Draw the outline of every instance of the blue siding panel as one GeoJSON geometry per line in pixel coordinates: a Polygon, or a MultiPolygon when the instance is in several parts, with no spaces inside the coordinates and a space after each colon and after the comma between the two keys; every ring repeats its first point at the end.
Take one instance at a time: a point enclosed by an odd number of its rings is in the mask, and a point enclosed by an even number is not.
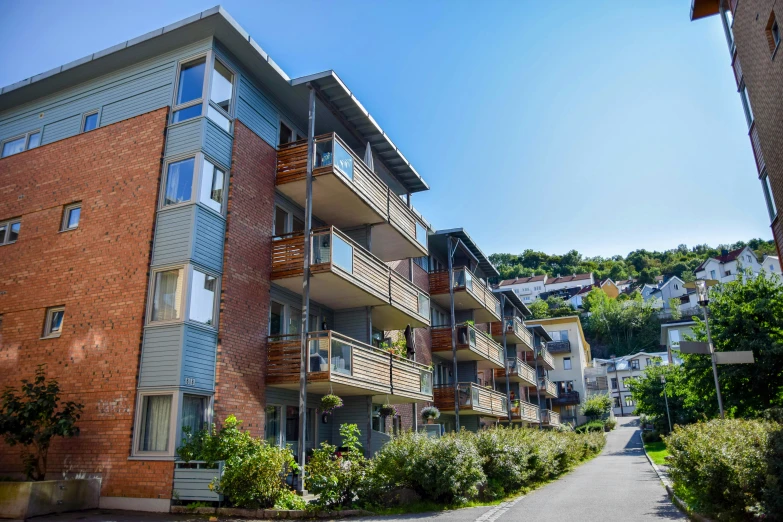
{"type": "Polygon", "coordinates": [[[369,326],[367,308],[358,308],[356,309],[334,311],[334,330],[354,339],[362,342],[369,343],[368,332],[369,326]]]}
{"type": "Polygon", "coordinates": [[[156,222],[152,259],[152,266],[157,266],[185,261],[191,258],[193,226],[195,205],[188,205],[158,212],[156,222]]]}
{"type": "Polygon", "coordinates": [[[203,123],[205,118],[197,118],[169,127],[167,132],[165,152],[165,156],[169,157],[191,152],[194,153],[201,150],[203,142],[203,123]]]}
{"type": "Polygon", "coordinates": [[[53,122],[43,127],[42,144],[46,144],[75,135],[79,133],[82,119],[81,114],[78,114],[59,121],[53,122]]]}
{"type": "Polygon", "coordinates": [[[185,324],[184,346],[182,366],[182,373],[180,385],[210,391],[214,391],[215,381],[215,362],[217,346],[217,332],[210,330],[185,324]],[[195,384],[188,384],[186,378],[195,379],[195,384]]]}
{"type": "Polygon", "coordinates": [[[206,154],[221,164],[225,170],[230,170],[231,163],[233,139],[231,135],[226,132],[208,118],[204,118],[204,122],[205,128],[203,149],[206,154]]]}
{"type": "Polygon", "coordinates": [[[166,386],[177,386],[180,381],[180,357],[183,338],[183,325],[177,324],[166,326],[145,328],[143,340],[139,384],[139,388],[166,386]]]}
{"type": "Polygon", "coordinates": [[[238,91],[236,116],[249,128],[273,147],[277,147],[277,136],[279,117],[278,111],[266,96],[247,79],[243,75],[240,79],[238,91]]]}
{"type": "Polygon", "coordinates": [[[171,98],[171,91],[168,85],[164,85],[142,93],[137,94],[110,104],[104,105],[101,116],[101,126],[109,125],[135,116],[144,112],[149,112],[149,107],[154,109],[167,106],[171,98]]]}
{"type": "Polygon", "coordinates": [[[215,213],[200,206],[195,206],[195,234],[193,242],[193,250],[192,259],[206,268],[222,273],[225,235],[225,222],[223,218],[215,213]]]}

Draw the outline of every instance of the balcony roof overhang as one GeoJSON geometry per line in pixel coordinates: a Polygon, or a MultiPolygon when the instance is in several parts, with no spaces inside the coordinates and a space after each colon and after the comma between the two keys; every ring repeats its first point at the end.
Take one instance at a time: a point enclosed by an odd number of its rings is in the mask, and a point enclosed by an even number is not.
{"type": "Polygon", "coordinates": [[[720,0],[691,0],[690,19],[692,21],[718,14],[720,10],[720,0]]]}
{"type": "Polygon", "coordinates": [[[513,290],[503,290],[499,288],[493,288],[493,292],[497,294],[501,294],[505,296],[507,302],[517,309],[521,314],[524,317],[531,315],[531,313],[528,308],[514,292],[513,290]]]}
{"type": "Polygon", "coordinates": [[[435,249],[447,255],[447,238],[450,236],[460,240],[470,252],[477,261],[482,274],[476,274],[485,277],[494,277],[500,275],[498,271],[463,228],[457,228],[453,229],[439,230],[429,236],[429,246],[430,250],[435,249]]]}
{"type": "Polygon", "coordinates": [[[317,111],[316,134],[337,130],[344,138],[355,142],[350,145],[364,147],[368,140],[406,192],[412,193],[430,189],[427,184],[354,95],[332,71],[291,79],[244,29],[219,5],[163,27],[15,83],[0,88],[0,112],[32,102],[38,102],[41,98],[195,42],[214,37],[235,56],[243,66],[244,72],[261,84],[276,103],[306,121],[309,108],[307,83],[311,82],[322,92],[326,92],[336,114],[328,110],[317,111]]]}
{"type": "Polygon", "coordinates": [[[542,325],[536,324],[526,324],[526,325],[530,330],[535,332],[547,342],[551,342],[552,338],[551,337],[542,325]]]}

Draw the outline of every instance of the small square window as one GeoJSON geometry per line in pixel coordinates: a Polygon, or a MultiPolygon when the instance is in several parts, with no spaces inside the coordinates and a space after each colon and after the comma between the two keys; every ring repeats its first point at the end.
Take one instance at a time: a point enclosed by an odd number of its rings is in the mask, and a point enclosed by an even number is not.
{"type": "Polygon", "coordinates": [[[63,218],[61,227],[61,231],[72,230],[78,228],[79,223],[80,219],[81,207],[81,203],[66,206],[63,213],[63,218]]]}
{"type": "Polygon", "coordinates": [[[18,219],[13,221],[8,221],[0,224],[0,246],[13,243],[17,241],[19,235],[21,223],[18,219]]]}
{"type": "Polygon", "coordinates": [[[65,307],[54,307],[47,309],[46,313],[43,337],[46,338],[59,337],[61,333],[65,307]]]}
{"type": "Polygon", "coordinates": [[[98,112],[94,112],[85,115],[82,126],[82,132],[87,132],[93,130],[98,127],[98,112]]]}

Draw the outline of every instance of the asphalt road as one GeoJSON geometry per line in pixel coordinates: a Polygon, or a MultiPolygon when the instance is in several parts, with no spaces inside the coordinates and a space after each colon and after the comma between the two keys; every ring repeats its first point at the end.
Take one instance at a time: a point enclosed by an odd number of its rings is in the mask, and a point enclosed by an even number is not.
{"type": "Polygon", "coordinates": [[[688,520],[670,501],[663,486],[644,455],[639,435],[638,419],[634,417],[618,418],[618,428],[608,434],[606,447],[600,455],[562,478],[513,501],[493,507],[472,508],[446,512],[385,517],[371,517],[360,519],[365,521],[426,520],[444,520],[462,522],[484,522],[530,520],[569,520],[609,522],[616,521],[688,520]]]}

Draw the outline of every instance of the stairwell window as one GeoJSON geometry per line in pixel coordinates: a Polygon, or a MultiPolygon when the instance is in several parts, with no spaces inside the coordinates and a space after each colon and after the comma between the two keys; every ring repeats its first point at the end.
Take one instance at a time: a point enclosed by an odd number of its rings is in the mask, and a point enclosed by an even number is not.
{"type": "Polygon", "coordinates": [[[188,120],[202,115],[203,95],[205,87],[207,56],[201,56],[192,60],[180,64],[177,79],[177,86],[173,111],[172,123],[176,123],[188,120]]]}
{"type": "Polygon", "coordinates": [[[774,221],[774,220],[777,215],[777,210],[769,178],[766,169],[761,173],[761,180],[765,201],[770,219],[770,221],[774,221]]]}
{"type": "Polygon", "coordinates": [[[61,231],[72,230],[78,228],[81,210],[81,203],[75,203],[65,207],[64,209],[61,227],[61,231]]]}
{"type": "Polygon", "coordinates": [[[571,358],[569,357],[565,357],[563,360],[563,369],[566,370],[571,370],[572,368],[571,358]]]}
{"type": "Polygon", "coordinates": [[[42,338],[55,338],[61,336],[65,307],[61,306],[47,309],[46,311],[44,328],[42,338]]]}
{"type": "Polygon", "coordinates": [[[98,127],[99,115],[98,110],[83,114],[82,127],[81,132],[87,132],[95,129],[98,127]]]}
{"type": "Polygon", "coordinates": [[[4,222],[0,222],[0,246],[15,243],[18,239],[21,225],[21,221],[17,219],[4,222]]]}

